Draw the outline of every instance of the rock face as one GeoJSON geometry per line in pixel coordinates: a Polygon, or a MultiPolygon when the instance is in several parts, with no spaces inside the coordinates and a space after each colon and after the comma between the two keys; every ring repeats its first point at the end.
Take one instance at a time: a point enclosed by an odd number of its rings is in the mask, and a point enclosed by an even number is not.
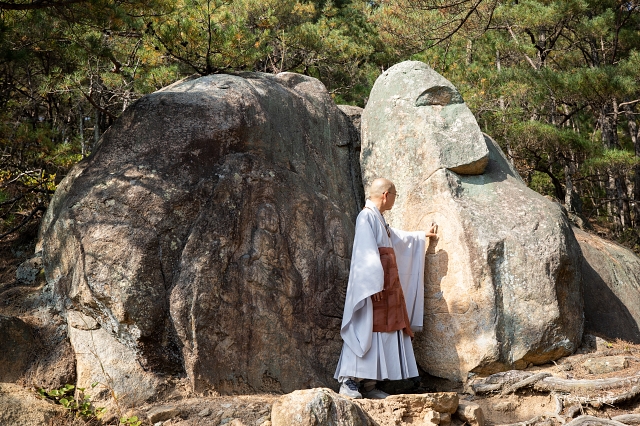
{"type": "Polygon", "coordinates": [[[356,143],[349,119],[333,103],[324,86],[315,79],[289,73],[274,75],[250,74],[209,76],[180,82],[145,97],[131,106],[103,137],[94,155],[77,165],[59,187],[40,229],[45,274],[60,309],[65,313],[77,357],[78,385],[84,387],[102,376],[101,365],[107,367],[113,382],[127,389],[148,388],[147,392],[125,394],[126,403],[136,404],[161,387],[163,376],[186,376],[196,392],[212,389],[222,392],[287,391],[330,383],[341,346],[339,330],[347,278],[354,219],[362,204],[357,162],[352,163],[356,143]]]}
{"type": "Polygon", "coordinates": [[[19,379],[26,371],[33,357],[36,346],[36,342],[32,333],[31,327],[18,318],[12,317],[0,316],[0,342],[2,342],[2,349],[0,352],[0,382],[13,382],[19,379]]]}
{"type": "Polygon", "coordinates": [[[40,426],[51,424],[63,424],[68,413],[66,409],[60,405],[55,405],[36,396],[35,392],[26,389],[14,384],[6,383],[0,383],[0,425],[40,426]]]}
{"type": "Polygon", "coordinates": [[[602,335],[610,339],[618,338],[640,344],[640,258],[631,251],[619,245],[583,231],[574,227],[575,235],[580,245],[585,260],[582,270],[584,292],[585,314],[585,331],[602,335]]]}
{"type": "Polygon", "coordinates": [[[453,86],[423,63],[407,62],[389,68],[376,82],[362,117],[362,171],[365,185],[380,175],[395,181],[399,197],[387,217],[392,226],[408,230],[427,229],[432,222],[438,223],[440,239],[429,246],[425,275],[425,331],[416,335],[414,346],[419,365],[430,374],[451,379],[464,379],[469,372],[490,373],[513,367],[520,368],[532,363],[544,363],[572,353],[580,343],[583,326],[583,304],[580,283],[580,249],[561,207],[527,188],[493,140],[484,136],[453,86]]]}

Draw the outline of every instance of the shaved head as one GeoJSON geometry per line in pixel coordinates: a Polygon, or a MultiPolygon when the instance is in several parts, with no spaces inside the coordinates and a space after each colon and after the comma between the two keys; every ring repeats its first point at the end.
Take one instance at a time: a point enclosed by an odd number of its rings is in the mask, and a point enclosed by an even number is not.
{"type": "Polygon", "coordinates": [[[395,189],[395,185],[390,180],[383,178],[377,178],[370,184],[368,192],[368,197],[372,200],[376,199],[380,199],[385,192],[389,192],[395,189]]]}

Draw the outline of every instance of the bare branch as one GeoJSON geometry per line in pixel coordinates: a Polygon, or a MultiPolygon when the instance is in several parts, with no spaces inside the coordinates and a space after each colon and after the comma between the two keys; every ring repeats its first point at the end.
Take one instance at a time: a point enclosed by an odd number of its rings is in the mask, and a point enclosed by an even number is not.
{"type": "Polygon", "coordinates": [[[15,232],[24,226],[30,221],[31,221],[37,212],[42,211],[46,211],[46,208],[42,205],[37,205],[31,212],[27,217],[25,217],[21,223],[5,233],[0,235],[0,240],[9,235],[15,232]]]}

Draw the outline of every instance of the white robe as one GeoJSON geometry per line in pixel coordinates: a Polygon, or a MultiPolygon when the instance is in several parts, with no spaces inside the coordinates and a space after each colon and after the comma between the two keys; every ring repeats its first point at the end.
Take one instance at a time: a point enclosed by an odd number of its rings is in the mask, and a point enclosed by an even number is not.
{"type": "Polygon", "coordinates": [[[334,378],[339,380],[343,377],[353,377],[363,379],[396,380],[419,376],[410,337],[401,330],[390,332],[373,332],[373,307],[370,296],[383,290],[384,282],[384,274],[378,249],[380,247],[393,247],[397,261],[400,281],[402,286],[412,331],[421,331],[423,324],[424,302],[424,266],[426,246],[425,231],[407,232],[390,228],[390,239],[385,229],[386,223],[378,208],[368,199],[365,208],[360,213],[357,219],[349,279],[341,329],[341,333],[344,343],[334,378]]]}

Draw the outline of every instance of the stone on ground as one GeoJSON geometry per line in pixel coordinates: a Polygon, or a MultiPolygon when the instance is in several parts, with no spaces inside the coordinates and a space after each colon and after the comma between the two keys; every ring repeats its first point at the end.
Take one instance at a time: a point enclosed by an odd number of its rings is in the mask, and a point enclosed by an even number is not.
{"type": "Polygon", "coordinates": [[[457,417],[471,426],[484,426],[484,415],[481,407],[477,404],[470,402],[460,400],[456,413],[457,417]]]}
{"type": "Polygon", "coordinates": [[[320,426],[327,425],[346,426],[375,425],[372,419],[352,400],[344,397],[326,388],[311,389],[295,391],[284,396],[273,405],[271,416],[271,425],[276,426],[320,426]]]}
{"type": "Polygon", "coordinates": [[[171,405],[155,406],[147,412],[147,419],[152,423],[168,420],[177,416],[180,414],[180,410],[175,406],[171,405]]]}
{"type": "Polygon", "coordinates": [[[617,371],[623,370],[629,366],[629,362],[625,356],[605,356],[607,357],[594,358],[588,359],[581,365],[588,370],[590,374],[604,374],[617,371]]]}

